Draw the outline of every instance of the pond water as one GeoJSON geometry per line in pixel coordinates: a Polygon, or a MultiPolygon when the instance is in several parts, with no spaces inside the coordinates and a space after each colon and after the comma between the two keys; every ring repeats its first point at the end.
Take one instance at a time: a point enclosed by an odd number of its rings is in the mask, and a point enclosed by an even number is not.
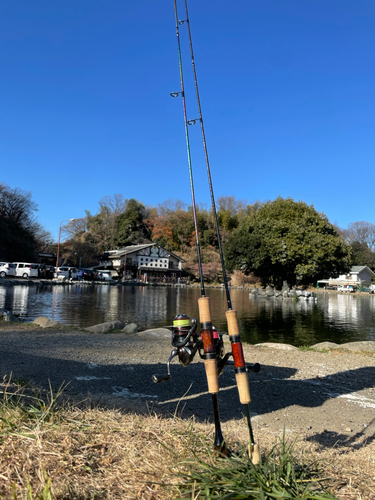
{"type": "MultiPolygon", "coordinates": [[[[136,322],[140,330],[150,328],[170,325],[175,315],[180,312],[198,318],[198,306],[197,301],[200,296],[200,289],[196,288],[89,285],[75,285],[55,286],[49,285],[0,287],[0,308],[4,308],[22,317],[29,322],[42,315],[49,317],[67,325],[82,327],[90,326],[106,321],[118,319],[127,323],[136,322]]],[[[240,333],[244,342],[257,343],[270,341],[292,344],[296,346],[309,345],[324,341],[331,341],[339,344],[347,342],[365,340],[375,340],[375,296],[319,293],[317,303],[258,298],[249,298],[249,290],[233,289],[231,293],[233,308],[237,310],[240,333]]],[[[220,331],[226,331],[225,313],[227,306],[225,291],[220,289],[207,289],[206,293],[211,297],[211,307],[214,324],[220,331]]]]}

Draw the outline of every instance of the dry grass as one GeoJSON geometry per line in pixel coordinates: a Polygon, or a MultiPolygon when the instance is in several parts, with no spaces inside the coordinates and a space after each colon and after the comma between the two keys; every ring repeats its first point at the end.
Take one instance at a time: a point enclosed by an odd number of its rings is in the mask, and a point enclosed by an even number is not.
{"type": "MultiPolygon", "coordinates": [[[[38,394],[17,384],[4,381],[0,386],[3,399],[0,410],[0,497],[18,499],[57,499],[133,499],[156,500],[177,498],[179,494],[170,471],[177,463],[196,456],[207,460],[212,442],[212,426],[174,418],[123,412],[117,409],[91,408],[88,402],[72,405],[64,404],[59,408],[54,394],[38,394]]],[[[375,456],[373,443],[357,449],[353,446],[325,449],[318,444],[306,441],[301,435],[296,446],[301,461],[319,459],[324,466],[326,475],[331,477],[330,486],[338,497],[344,499],[375,499],[375,456]]],[[[225,425],[224,430],[228,441],[233,447],[237,446],[236,441],[247,443],[246,424],[233,422],[225,425]]],[[[256,434],[264,452],[270,451],[275,442],[275,435],[271,435],[264,429],[256,434]]]]}
{"type": "Polygon", "coordinates": [[[174,491],[160,486],[166,482],[165,476],[176,455],[182,459],[188,457],[190,447],[197,449],[209,440],[208,427],[170,418],[166,419],[153,415],[125,414],[116,409],[90,408],[86,402],[79,405],[66,405],[61,409],[51,408],[49,395],[34,395],[32,391],[25,391],[20,385],[7,382],[0,385],[3,398],[0,415],[0,496],[7,498],[51,498],[42,491],[50,491],[52,499],[147,499],[152,500],[174,498],[174,491]],[[165,448],[164,443],[171,449],[165,448]]]}

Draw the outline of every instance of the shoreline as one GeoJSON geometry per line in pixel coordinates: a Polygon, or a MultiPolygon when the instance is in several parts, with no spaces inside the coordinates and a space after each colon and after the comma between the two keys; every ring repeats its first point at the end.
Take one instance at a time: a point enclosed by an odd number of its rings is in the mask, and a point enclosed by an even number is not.
{"type": "MultiPolygon", "coordinates": [[[[184,421],[186,426],[192,421],[211,434],[213,429],[211,396],[208,392],[204,364],[198,357],[186,368],[176,362],[171,363],[172,381],[155,385],[151,379],[153,373],[166,373],[166,363],[171,351],[170,330],[161,328],[130,334],[119,333],[95,334],[73,328],[44,328],[25,323],[8,323],[1,321],[0,326],[0,377],[11,376],[23,384],[31,384],[46,390],[63,388],[63,399],[73,404],[84,401],[88,408],[98,408],[102,411],[118,411],[122,415],[138,415],[142,425],[148,417],[168,422],[184,421]]],[[[346,488],[369,492],[374,485],[375,467],[375,415],[375,353],[359,353],[343,349],[303,350],[284,344],[268,344],[257,345],[243,344],[245,358],[248,363],[260,362],[261,372],[249,374],[251,400],[250,409],[255,439],[265,450],[285,434],[288,440],[298,439],[298,445],[322,457],[330,458],[334,467],[338,465],[346,467],[346,488]],[[364,470],[369,489],[361,490],[364,470]],[[360,463],[361,473],[357,471],[360,463]]],[[[226,367],[219,379],[219,405],[223,434],[231,442],[248,443],[248,432],[243,406],[239,402],[233,367],[226,367]]],[[[230,343],[225,341],[225,351],[230,350],[230,343]]]]}
{"type": "MultiPolygon", "coordinates": [[[[146,412],[148,403],[157,412],[165,413],[174,412],[177,404],[183,402],[185,414],[204,420],[207,416],[204,407],[210,408],[203,363],[198,355],[187,368],[174,361],[171,365],[172,381],[156,385],[152,381],[153,373],[166,373],[166,363],[171,351],[170,331],[161,327],[134,334],[116,333],[98,334],[71,327],[45,328],[26,323],[12,324],[0,321],[0,335],[2,346],[0,354],[0,377],[10,374],[47,388],[49,379],[55,388],[69,382],[66,393],[73,395],[90,395],[93,399],[103,398],[117,405],[136,404],[146,412]],[[206,404],[196,403],[202,399],[206,404]]],[[[249,374],[250,386],[254,403],[251,408],[260,424],[270,425],[275,415],[282,423],[286,409],[294,414],[294,426],[302,423],[302,414],[319,424],[311,426],[317,432],[319,425],[338,433],[343,410],[348,420],[355,408],[356,417],[369,423],[372,419],[375,406],[375,342],[366,343],[356,342],[340,345],[325,342],[307,349],[302,349],[286,344],[267,343],[255,345],[243,344],[245,358],[248,363],[260,362],[262,370],[257,374],[249,374]],[[320,407],[333,408],[330,413],[318,415],[320,407]]],[[[231,397],[221,403],[220,414],[228,421],[241,418],[242,410],[238,398],[233,369],[227,366],[220,378],[221,394],[231,397]]],[[[230,341],[225,341],[225,350],[230,351],[230,341]]],[[[358,422],[357,432],[364,429],[358,422]]]]}
{"type": "MultiPolygon", "coordinates": [[[[54,286],[73,286],[78,285],[91,286],[95,285],[116,286],[135,286],[158,287],[166,287],[197,288],[201,288],[199,283],[182,284],[174,283],[154,283],[131,281],[77,281],[79,280],[66,281],[53,279],[37,278],[10,278],[0,278],[0,287],[25,286],[51,285],[54,286]]],[[[373,295],[373,293],[356,291],[351,293],[335,290],[331,290],[309,286],[306,291],[314,292],[316,295],[327,294],[336,294],[354,296],[364,296],[373,295]]],[[[255,289],[266,289],[258,285],[232,286],[228,285],[230,290],[242,290],[251,292],[255,289]]],[[[205,283],[205,288],[223,289],[224,284],[209,284],[205,283]]],[[[263,296],[260,298],[268,298],[263,296]]]]}

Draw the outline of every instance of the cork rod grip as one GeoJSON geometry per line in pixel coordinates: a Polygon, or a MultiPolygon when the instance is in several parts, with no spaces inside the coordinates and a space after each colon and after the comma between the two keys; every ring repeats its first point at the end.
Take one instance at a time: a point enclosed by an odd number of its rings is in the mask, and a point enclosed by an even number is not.
{"type": "Polygon", "coordinates": [[[232,336],[239,335],[239,330],[237,318],[237,312],[234,310],[228,310],[226,313],[227,322],[228,328],[228,332],[229,336],[232,336]]]}
{"type": "Polygon", "coordinates": [[[210,359],[204,360],[205,367],[208,386],[208,390],[211,394],[220,392],[219,391],[219,385],[217,369],[217,363],[216,358],[214,359],[210,359]]]}
{"type": "Polygon", "coordinates": [[[236,373],[235,375],[241,404],[247,404],[251,401],[249,385],[248,376],[246,372],[244,373],[236,373]]]}
{"type": "Polygon", "coordinates": [[[260,452],[259,445],[257,444],[251,444],[253,445],[249,445],[248,450],[250,460],[251,460],[255,465],[260,463],[260,452]]]}
{"type": "Polygon", "coordinates": [[[210,298],[208,297],[202,297],[198,299],[198,303],[200,319],[201,324],[207,323],[211,323],[212,320],[210,306],[210,298]]]}

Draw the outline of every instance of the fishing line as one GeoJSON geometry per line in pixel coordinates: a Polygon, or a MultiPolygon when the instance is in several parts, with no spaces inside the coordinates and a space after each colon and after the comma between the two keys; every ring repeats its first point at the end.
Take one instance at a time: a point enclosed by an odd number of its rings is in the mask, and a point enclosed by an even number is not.
{"type": "Polygon", "coordinates": [[[225,264],[219,225],[218,221],[210,167],[204,128],[203,117],[201,107],[195,63],[189,17],[188,11],[187,0],[184,0],[185,5],[186,19],[178,22],[176,0],[174,0],[175,4],[176,22],[177,26],[186,22],[188,33],[191,57],[191,62],[193,71],[196,96],[199,114],[199,118],[194,120],[185,121],[186,125],[192,125],[199,121],[200,123],[210,192],[213,216],[214,216],[216,230],[225,288],[228,306],[228,310],[226,314],[228,325],[228,331],[231,343],[234,360],[236,379],[241,403],[245,405],[246,415],[250,438],[249,454],[255,464],[260,460],[258,445],[255,444],[251,422],[249,404],[251,400],[247,372],[239,330],[236,311],[233,310],[232,305],[225,264]]]}
{"type": "Polygon", "coordinates": [[[205,290],[203,276],[201,253],[199,234],[195,198],[195,192],[194,187],[192,166],[189,135],[188,127],[189,123],[187,117],[186,103],[184,85],[184,84],[181,49],[179,30],[179,24],[176,0],[174,0],[176,26],[176,30],[178,50],[179,65],[181,88],[181,92],[173,92],[169,95],[173,97],[177,97],[181,94],[182,99],[186,141],[190,180],[193,214],[196,237],[196,243],[198,258],[199,273],[201,285],[201,296],[205,298],[205,290]]]}
{"type": "Polygon", "coordinates": [[[185,23],[186,21],[187,26],[189,41],[194,80],[199,116],[199,118],[195,120],[190,120],[190,125],[194,125],[198,120],[200,123],[203,145],[210,191],[212,210],[214,218],[217,236],[220,257],[227,300],[229,310],[232,310],[232,304],[229,289],[225,264],[218,220],[215,200],[208,154],[204,128],[203,117],[201,107],[195,63],[190,26],[190,22],[188,13],[187,0],[184,0],[185,4],[186,19],[179,23],[185,23]]]}
{"type": "MultiPolygon", "coordinates": [[[[215,430],[214,449],[222,455],[227,455],[226,445],[221,431],[219,410],[218,403],[219,383],[218,378],[218,364],[214,338],[210,305],[210,298],[205,296],[205,293],[200,245],[194,189],[188,126],[194,124],[197,120],[192,120],[188,121],[187,116],[183,72],[179,27],[183,22],[178,20],[177,1],[174,0],[175,17],[181,86],[181,93],[183,108],[185,131],[188,159],[193,211],[197,247],[199,271],[201,286],[201,297],[198,301],[201,329],[201,337],[203,344],[204,354],[201,356],[204,361],[208,386],[208,390],[212,397],[213,411],[215,430]]],[[[171,97],[177,97],[179,93],[173,92],[171,97]]]]}

